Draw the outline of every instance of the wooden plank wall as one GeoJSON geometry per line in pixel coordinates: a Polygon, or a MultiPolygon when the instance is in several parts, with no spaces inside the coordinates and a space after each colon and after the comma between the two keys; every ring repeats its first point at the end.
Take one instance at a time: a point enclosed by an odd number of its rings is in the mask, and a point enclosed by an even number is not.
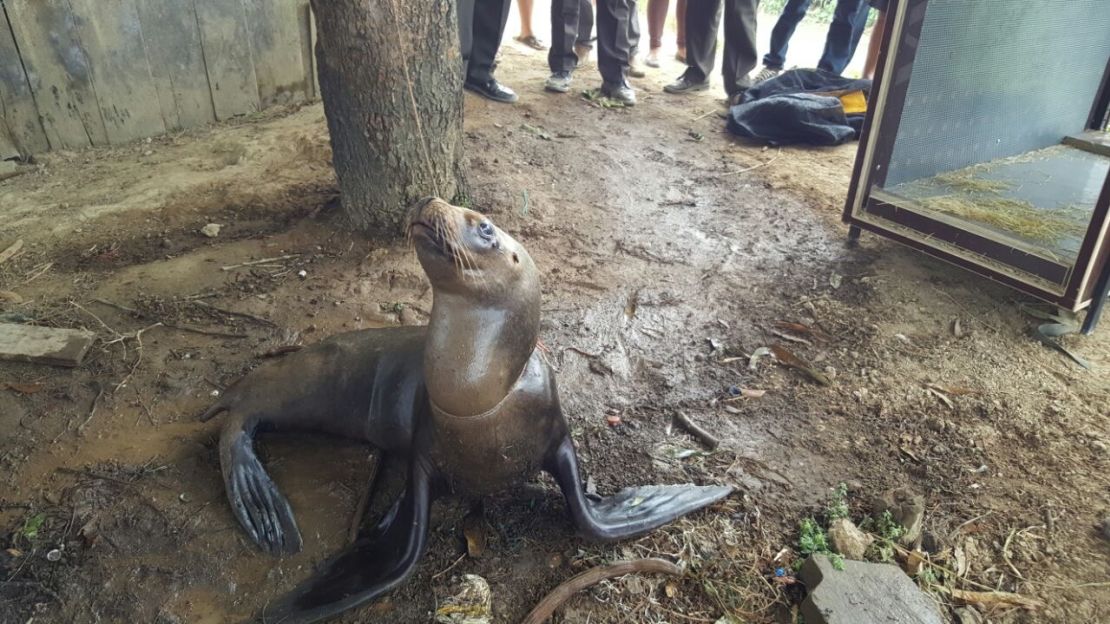
{"type": "Polygon", "coordinates": [[[0,159],[28,156],[51,149],[70,149],[117,144],[251,113],[272,105],[309,101],[317,98],[313,45],[314,27],[307,0],[0,0],[0,159]]]}

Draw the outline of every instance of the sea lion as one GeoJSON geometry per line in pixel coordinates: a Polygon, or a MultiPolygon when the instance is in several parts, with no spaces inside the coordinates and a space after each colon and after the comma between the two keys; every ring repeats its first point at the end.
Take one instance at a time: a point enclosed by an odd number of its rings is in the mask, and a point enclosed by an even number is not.
{"type": "Polygon", "coordinates": [[[448,493],[477,498],[526,481],[542,470],[556,478],[578,532],[588,538],[610,541],[641,535],[729,495],[731,486],[648,486],[629,488],[607,498],[587,498],[579,472],[575,449],[560,405],[553,371],[537,350],[541,296],[539,272],[525,248],[481,214],[432,197],[415,205],[409,214],[409,233],[434,292],[429,326],[365,330],[337,335],[257,369],[233,386],[204,414],[207,419],[222,411],[230,414],[220,437],[220,462],[231,507],[252,540],[274,555],[298,551],[302,541],[289,504],[266,473],[253,448],[253,437],[260,431],[319,431],[364,441],[385,453],[407,457],[406,489],[370,534],[324,564],[320,571],[263,612],[267,622],[315,622],[370,601],[402,583],[413,571],[425,548],[432,499],[448,493]]]}

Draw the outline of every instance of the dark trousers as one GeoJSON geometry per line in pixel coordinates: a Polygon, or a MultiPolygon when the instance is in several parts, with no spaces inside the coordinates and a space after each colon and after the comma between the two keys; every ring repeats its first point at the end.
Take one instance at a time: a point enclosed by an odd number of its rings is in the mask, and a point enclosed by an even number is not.
{"type": "MultiPolygon", "coordinates": [[[[622,83],[627,73],[629,56],[629,10],[630,0],[597,0],[596,18],[598,61],[599,70],[605,82],[622,83]]],[[[583,11],[588,11],[589,3],[578,0],[552,0],[551,7],[552,29],[552,43],[548,55],[549,67],[553,73],[572,72],[577,66],[579,60],[574,52],[574,44],[580,40],[580,17],[583,11]]]]}
{"type": "Polygon", "coordinates": [[[511,0],[458,0],[457,7],[461,51],[465,69],[466,81],[484,83],[492,79],[496,56],[506,26],[511,0]]]}
{"type": "Polygon", "coordinates": [[[629,39],[630,57],[634,57],[638,53],[641,37],[641,33],[637,3],[637,0],[629,0],[629,10],[628,33],[629,39]]]}
{"type": "MultiPolygon", "coordinates": [[[[867,0],[838,0],[825,42],[825,47],[818,68],[838,74],[843,72],[854,54],[866,24],[868,13],[867,0]]],[[[784,68],[789,42],[798,24],[805,16],[813,0],[788,0],[772,31],[769,51],[763,58],[763,66],[780,70],[784,68]]]]}
{"type": "Polygon", "coordinates": [[[577,34],[577,45],[592,46],[594,23],[594,8],[593,3],[589,0],[580,0],[580,5],[579,22],[577,34]]]}
{"type": "Polygon", "coordinates": [[[688,66],[685,74],[689,80],[701,82],[711,75],[714,65],[717,43],[718,26],[721,20],[723,4],[725,38],[723,73],[725,89],[729,96],[737,95],[751,85],[749,74],[758,62],[756,43],[756,29],[758,0],[688,0],[686,18],[686,57],[688,66]]]}

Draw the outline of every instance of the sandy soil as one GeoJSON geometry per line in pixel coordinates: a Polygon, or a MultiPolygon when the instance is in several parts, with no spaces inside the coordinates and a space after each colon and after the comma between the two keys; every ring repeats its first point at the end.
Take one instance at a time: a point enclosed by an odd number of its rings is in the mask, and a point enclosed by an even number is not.
{"type": "MultiPolygon", "coordinates": [[[[963,572],[957,587],[1011,590],[1046,602],[1045,608],[990,613],[996,622],[1091,622],[1110,619],[1110,548],[1094,526],[1110,512],[1107,331],[1067,342],[1098,368],[1087,372],[1026,336],[1030,324],[1013,292],[870,236],[850,250],[839,217],[856,148],[768,150],[738,143],[724,133],[717,92],[686,100],[661,94],[660,85],[679,71],[673,64],[638,82],[642,102],[633,110],[598,109],[576,95],[543,94],[544,56],[510,45],[504,50],[501,77],[523,95],[512,108],[467,97],[466,127],[476,204],[526,245],[545,274],[543,341],[553,354],[564,404],[588,472],[601,492],[645,482],[721,482],[740,488],[735,498],[640,540],[601,548],[575,538],[550,481],[499,497],[487,506],[488,553],[476,560],[463,556],[462,504],[438,504],[429,554],[408,586],[342,621],[425,622],[463,574],[479,574],[492,586],[495,622],[517,622],[546,591],[587,566],[619,557],[656,555],[687,563],[682,580],[626,577],[577,596],[558,617],[567,622],[712,622],[728,611],[748,621],[790,621],[801,590],[773,581],[774,570],[795,555],[798,521],[821,510],[832,486],[847,482],[853,517],[870,513],[872,496],[903,485],[924,496],[935,560],[963,572]],[[827,387],[765,358],[750,370],[746,355],[771,344],[783,344],[832,378],[827,387]],[[722,439],[713,454],[671,423],[680,410],[722,439]],[[802,344],[776,335],[777,321],[801,322],[826,334],[802,344]],[[732,386],[766,391],[762,398],[726,401],[732,386]]],[[[46,325],[89,328],[101,341],[76,370],[0,363],[0,618],[0,622],[224,622],[247,616],[296,582],[343,543],[369,467],[368,448],[328,439],[266,439],[267,460],[305,529],[305,551],[281,561],[261,554],[245,539],[225,504],[214,445],[219,425],[195,420],[214,395],[280,345],[309,343],[343,329],[425,322],[431,295],[414,257],[400,243],[372,241],[351,232],[338,209],[322,108],[315,105],[116,149],[46,155],[35,172],[0,183],[0,249],[21,238],[25,251],[0,266],[0,290],[19,294],[0,309],[46,325]],[[199,233],[209,222],[223,225],[216,239],[199,233]],[[222,268],[264,258],[284,258],[248,267],[222,268]]],[[[588,69],[577,86],[597,86],[588,69]]],[[[949,616],[948,597],[933,594],[949,616]]]]}

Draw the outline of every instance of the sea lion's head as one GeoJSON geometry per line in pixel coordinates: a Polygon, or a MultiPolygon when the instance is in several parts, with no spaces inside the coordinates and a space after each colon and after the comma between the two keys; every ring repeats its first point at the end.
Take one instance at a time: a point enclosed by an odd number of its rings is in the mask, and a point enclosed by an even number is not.
{"type": "Polygon", "coordinates": [[[436,291],[461,295],[483,302],[493,302],[507,298],[539,298],[539,286],[536,267],[526,250],[511,236],[496,226],[487,216],[469,209],[453,205],[439,198],[426,198],[416,203],[410,211],[408,232],[415,245],[419,261],[436,291]]]}
{"type": "Polygon", "coordinates": [[[425,380],[430,399],[439,411],[456,416],[471,416],[485,413],[501,402],[517,381],[536,346],[540,322],[541,289],[538,271],[530,256],[519,243],[480,213],[450,204],[437,197],[419,201],[410,211],[408,231],[422,266],[433,287],[433,303],[424,353],[425,380]]]}

